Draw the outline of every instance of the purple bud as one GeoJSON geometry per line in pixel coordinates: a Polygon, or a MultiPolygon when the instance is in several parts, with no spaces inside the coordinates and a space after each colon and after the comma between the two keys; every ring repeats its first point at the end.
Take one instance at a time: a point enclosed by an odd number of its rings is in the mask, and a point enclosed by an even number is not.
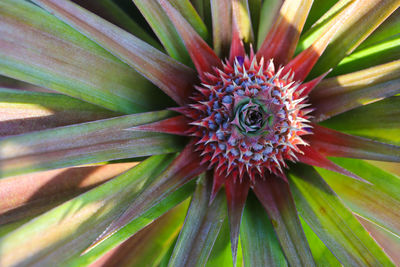
{"type": "Polygon", "coordinates": [[[232,102],[232,96],[228,95],[227,95],[223,97],[222,102],[226,104],[231,104],[232,102]]]}

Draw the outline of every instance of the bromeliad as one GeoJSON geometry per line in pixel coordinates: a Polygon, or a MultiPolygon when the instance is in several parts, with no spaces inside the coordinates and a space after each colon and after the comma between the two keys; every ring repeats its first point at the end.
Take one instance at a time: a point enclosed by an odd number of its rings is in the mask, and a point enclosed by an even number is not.
{"type": "MultiPolygon", "coordinates": [[[[177,105],[168,106],[165,113],[139,114],[136,121],[118,126],[118,133],[145,138],[147,133],[154,146],[166,141],[157,136],[179,135],[187,142],[182,151],[168,166],[161,169],[154,179],[144,183],[132,202],[97,234],[97,240],[89,240],[77,257],[85,257],[121,229],[158,207],[175,192],[204,173],[197,186],[186,220],[169,261],[172,266],[198,264],[207,260],[222,224],[224,201],[219,192],[224,187],[228,214],[233,265],[238,257],[238,240],[242,238],[245,265],[274,264],[280,256],[283,263],[293,266],[313,266],[322,262],[316,254],[316,245],[309,241],[311,232],[316,233],[324,249],[328,248],[342,265],[391,265],[391,261],[358,222],[330,187],[341,188],[331,178],[327,184],[311,166],[331,171],[326,176],[349,177],[346,181],[351,185],[370,188],[377,182],[355,168],[335,163],[330,157],[342,157],[400,162],[400,150],[398,146],[338,131],[321,125],[321,121],[360,106],[364,98],[371,102],[400,93],[399,79],[400,61],[395,61],[356,72],[346,82],[346,74],[340,88],[332,78],[324,78],[329,74],[334,77],[337,64],[369,35],[381,22],[399,7],[398,1],[340,1],[305,34],[299,40],[313,1],[286,0],[275,7],[279,12],[270,15],[276,20],[267,33],[257,35],[260,40],[255,42],[250,13],[261,13],[249,4],[262,1],[211,1],[213,30],[213,47],[207,39],[207,28],[198,13],[210,11],[203,8],[207,1],[170,1],[164,0],[134,1],[172,58],[157,49],[68,0],[32,0],[39,6],[84,35],[133,68],[168,95],[177,105]],[[262,248],[250,243],[258,237],[248,237],[250,219],[241,227],[246,202],[253,203],[251,189],[267,213],[274,230],[268,233],[277,238],[276,256],[261,251],[259,257],[252,255],[251,247],[262,248]],[[198,218],[204,225],[189,225],[197,208],[205,201],[202,194],[208,198],[198,218]],[[370,25],[357,28],[357,19],[369,15],[370,25]],[[206,238],[211,231],[208,225],[213,221],[217,230],[210,238],[206,238]],[[340,106],[334,101],[349,98],[347,105],[340,106]],[[379,88],[375,90],[362,82],[367,79],[379,88]],[[365,94],[355,94],[352,85],[359,91],[366,87],[365,94]],[[213,212],[222,216],[222,220],[211,218],[213,212]],[[345,222],[347,230],[340,230],[339,222],[345,222]],[[379,83],[392,82],[395,86],[384,86],[379,83]],[[189,259],[181,255],[190,250],[189,259]],[[189,236],[201,243],[192,244],[189,236]],[[297,209],[304,220],[303,227],[297,209]],[[181,39],[174,40],[174,33],[181,39]],[[349,38],[341,43],[340,38],[349,38]],[[313,229],[307,230],[306,223],[313,229]]],[[[98,105],[104,102],[105,107],[117,112],[134,113],[129,107],[114,107],[112,101],[99,101],[73,91],[65,91],[71,95],[98,105]]],[[[399,225],[386,224],[366,212],[362,215],[393,232],[400,230],[399,225]]],[[[137,157],[173,152],[174,148],[161,148],[131,155],[137,157]]],[[[127,158],[130,156],[111,156],[98,159],[78,158],[80,164],[127,158]]],[[[110,144],[115,137],[112,132],[100,129],[101,145],[110,144]]],[[[358,212],[357,206],[343,195],[347,205],[358,212]]],[[[63,162],[61,157],[58,167],[69,167],[68,158],[63,162]]],[[[12,10],[7,4],[0,4],[4,10],[12,10]]],[[[7,42],[0,37],[0,45],[7,42]]],[[[256,27],[263,33],[261,24],[256,27]]],[[[13,72],[5,72],[15,78],[13,72]]],[[[16,52],[9,47],[7,51],[16,52]]]]}

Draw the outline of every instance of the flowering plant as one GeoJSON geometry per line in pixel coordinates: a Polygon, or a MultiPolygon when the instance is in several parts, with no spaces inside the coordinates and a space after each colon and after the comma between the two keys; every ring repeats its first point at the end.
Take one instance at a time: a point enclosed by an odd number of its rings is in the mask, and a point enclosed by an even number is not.
{"type": "Polygon", "coordinates": [[[128,6],[123,1],[103,0],[94,2],[74,0],[2,0],[0,7],[0,72],[3,85],[0,91],[1,114],[0,127],[0,206],[0,266],[77,266],[86,265],[179,266],[216,265],[263,266],[392,266],[400,261],[397,251],[400,246],[400,179],[383,162],[400,162],[399,92],[400,80],[398,0],[342,0],[338,1],[308,0],[265,1],[257,0],[133,0],[134,5],[128,6]]]}

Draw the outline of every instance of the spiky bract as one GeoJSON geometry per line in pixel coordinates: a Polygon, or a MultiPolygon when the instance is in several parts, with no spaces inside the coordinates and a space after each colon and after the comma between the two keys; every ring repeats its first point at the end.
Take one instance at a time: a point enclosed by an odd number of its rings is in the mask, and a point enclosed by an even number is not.
{"type": "Polygon", "coordinates": [[[214,167],[216,171],[227,176],[232,173],[234,177],[242,178],[245,171],[253,181],[259,174],[261,178],[266,170],[277,174],[282,172],[282,166],[287,167],[285,160],[296,161],[296,153],[301,153],[301,145],[306,145],[301,136],[310,133],[307,116],[311,109],[305,109],[308,105],[305,97],[300,97],[299,87],[300,83],[293,80],[293,73],[289,72],[282,76],[283,67],[276,71],[272,59],[265,66],[263,57],[258,62],[255,56],[248,56],[244,58],[238,56],[232,64],[227,60],[221,69],[214,68],[214,73],[207,73],[202,81],[202,85],[196,87],[197,91],[193,97],[194,103],[184,108],[182,112],[193,120],[190,134],[197,137],[197,150],[201,151],[204,162],[208,162],[210,167],[214,167]]]}

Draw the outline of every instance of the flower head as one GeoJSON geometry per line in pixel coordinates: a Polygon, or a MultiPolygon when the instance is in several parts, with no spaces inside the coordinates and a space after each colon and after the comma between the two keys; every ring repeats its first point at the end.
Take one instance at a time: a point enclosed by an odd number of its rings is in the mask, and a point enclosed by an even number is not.
{"type": "Polygon", "coordinates": [[[285,159],[293,161],[297,158],[295,153],[302,153],[297,145],[306,145],[301,136],[308,133],[305,129],[308,121],[306,116],[311,110],[307,110],[306,97],[302,97],[299,91],[300,84],[293,81],[294,72],[282,76],[283,67],[276,72],[272,58],[264,67],[264,57],[258,63],[256,58],[253,54],[251,57],[236,57],[232,65],[229,61],[224,64],[222,69],[214,69],[214,74],[208,73],[202,81],[202,85],[196,87],[197,91],[192,98],[194,102],[180,111],[192,121],[190,124],[196,126],[189,129],[189,134],[197,138],[196,150],[200,151],[204,162],[209,164],[209,168],[214,168],[219,175],[232,176],[234,180],[242,179],[244,175],[254,181],[255,177],[262,178],[266,172],[279,174],[283,172],[282,167],[286,167],[285,159]]]}

